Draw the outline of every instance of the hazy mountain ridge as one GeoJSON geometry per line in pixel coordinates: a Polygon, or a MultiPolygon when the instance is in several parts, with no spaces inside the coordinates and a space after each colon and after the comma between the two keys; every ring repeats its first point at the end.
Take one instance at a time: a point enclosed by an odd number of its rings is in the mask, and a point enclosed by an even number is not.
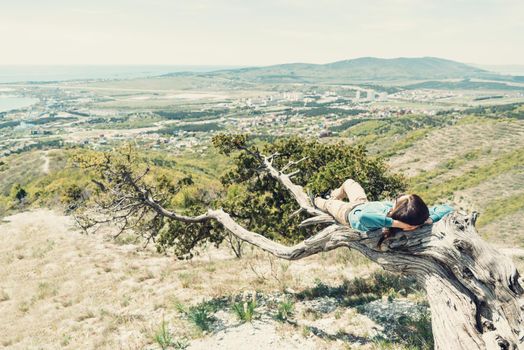
{"type": "MultiPolygon", "coordinates": [[[[360,58],[345,60],[324,64],[293,63],[259,67],[251,67],[218,71],[206,73],[183,73],[196,76],[213,78],[220,77],[235,80],[242,80],[257,83],[284,83],[288,82],[305,83],[342,83],[388,81],[403,81],[445,79],[465,79],[476,78],[509,81],[513,81],[515,77],[502,75],[455,61],[433,57],[409,58],[404,57],[388,59],[372,57],[364,57],[360,58]]],[[[178,76],[182,73],[173,73],[168,76],[178,76]]]]}

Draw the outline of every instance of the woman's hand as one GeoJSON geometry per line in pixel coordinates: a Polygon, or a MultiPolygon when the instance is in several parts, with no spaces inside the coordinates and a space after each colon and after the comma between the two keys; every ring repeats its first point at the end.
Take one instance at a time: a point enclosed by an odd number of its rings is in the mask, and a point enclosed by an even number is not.
{"type": "Polygon", "coordinates": [[[402,229],[404,231],[410,231],[414,230],[420,226],[416,226],[405,223],[401,221],[395,220],[393,220],[393,224],[392,227],[394,227],[402,229]]]}

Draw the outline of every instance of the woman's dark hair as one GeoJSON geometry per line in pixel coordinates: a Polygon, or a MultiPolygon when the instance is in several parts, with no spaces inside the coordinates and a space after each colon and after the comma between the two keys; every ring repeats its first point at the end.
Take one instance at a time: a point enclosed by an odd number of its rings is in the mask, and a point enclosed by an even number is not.
{"type": "MultiPolygon", "coordinates": [[[[422,198],[415,194],[411,194],[407,195],[402,195],[396,198],[394,207],[386,215],[394,220],[400,221],[415,226],[423,224],[429,218],[429,210],[422,198]]],[[[383,235],[379,241],[378,245],[379,247],[386,238],[394,236],[394,234],[402,230],[399,228],[389,227],[383,229],[383,235]]]]}

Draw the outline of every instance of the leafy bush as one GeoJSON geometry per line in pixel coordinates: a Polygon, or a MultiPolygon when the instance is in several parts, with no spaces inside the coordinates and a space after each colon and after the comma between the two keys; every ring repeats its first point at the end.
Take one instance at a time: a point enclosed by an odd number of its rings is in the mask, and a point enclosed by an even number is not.
{"type": "Polygon", "coordinates": [[[12,187],[10,196],[14,203],[16,205],[24,203],[27,198],[28,194],[26,190],[19,184],[17,183],[12,187]]]}
{"type": "Polygon", "coordinates": [[[304,186],[314,193],[321,194],[338,187],[347,179],[351,178],[362,184],[371,201],[395,195],[404,189],[404,178],[388,173],[388,168],[382,159],[369,156],[364,147],[353,147],[343,143],[327,144],[295,137],[278,139],[271,143],[259,145],[251,143],[246,135],[221,135],[213,137],[213,144],[224,154],[233,158],[233,167],[221,177],[221,181],[227,193],[216,204],[252,231],[259,232],[269,238],[281,240],[285,242],[295,242],[310,236],[316,232],[315,227],[299,228],[299,223],[306,217],[302,215],[290,216],[299,207],[286,189],[266,172],[260,171],[263,165],[258,154],[269,155],[279,153],[273,163],[277,169],[281,169],[291,161],[304,160],[292,168],[300,172],[292,178],[296,184],[304,186]]]}

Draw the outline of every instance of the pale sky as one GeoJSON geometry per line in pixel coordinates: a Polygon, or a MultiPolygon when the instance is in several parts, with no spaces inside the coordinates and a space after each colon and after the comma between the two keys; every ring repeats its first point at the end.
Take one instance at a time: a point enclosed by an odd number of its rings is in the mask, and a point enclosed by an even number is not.
{"type": "Polygon", "coordinates": [[[0,64],[119,64],[264,65],[295,62],[324,63],[365,56],[390,57],[409,57],[432,56],[479,64],[524,64],[524,0],[244,0],[0,0],[0,64]]]}

